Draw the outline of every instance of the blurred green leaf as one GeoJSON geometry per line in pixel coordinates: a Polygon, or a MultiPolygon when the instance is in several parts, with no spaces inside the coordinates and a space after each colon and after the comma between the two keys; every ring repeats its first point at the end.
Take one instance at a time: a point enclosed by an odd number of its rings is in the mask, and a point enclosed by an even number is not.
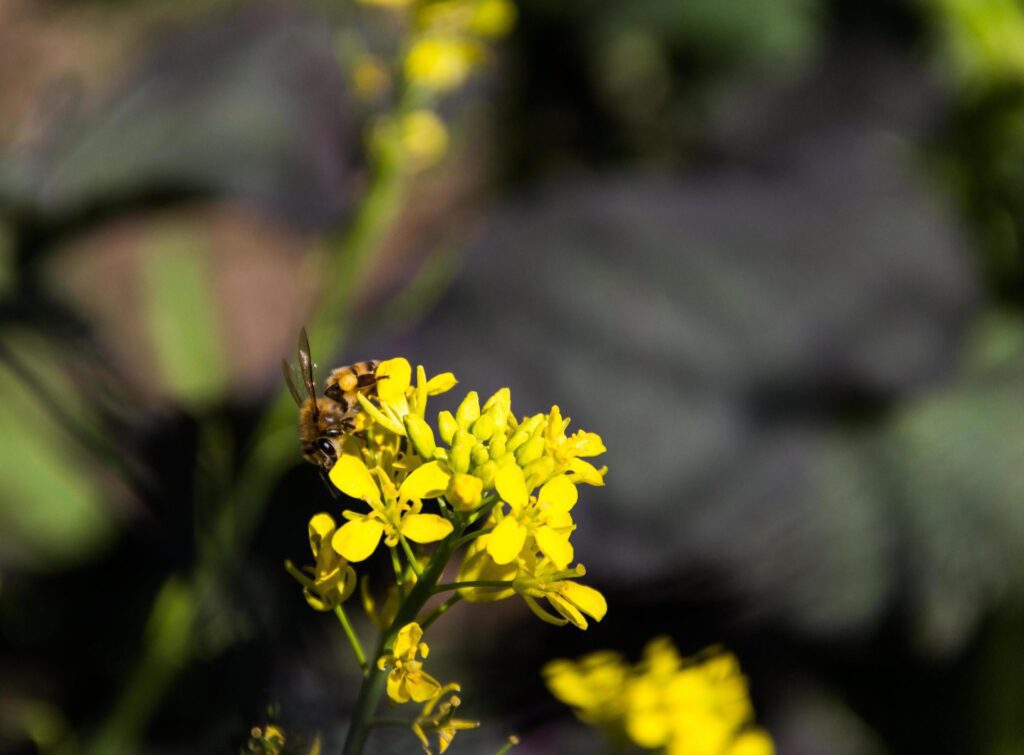
{"type": "Polygon", "coordinates": [[[142,273],[146,323],[159,368],[168,386],[184,403],[194,406],[214,400],[223,394],[226,384],[226,366],[223,361],[223,347],[207,252],[202,237],[172,228],[151,241],[149,252],[144,258],[142,273]]]}
{"type": "Polygon", "coordinates": [[[74,387],[62,373],[64,367],[56,354],[48,353],[38,341],[5,337],[4,345],[17,355],[33,362],[33,373],[47,390],[45,395],[60,398],[59,409],[25,384],[24,378],[0,361],[0,533],[0,560],[32,568],[55,569],[89,556],[107,543],[113,534],[114,526],[96,463],[88,458],[67,425],[69,421],[85,423],[95,422],[85,407],[74,407],[74,387]]]}

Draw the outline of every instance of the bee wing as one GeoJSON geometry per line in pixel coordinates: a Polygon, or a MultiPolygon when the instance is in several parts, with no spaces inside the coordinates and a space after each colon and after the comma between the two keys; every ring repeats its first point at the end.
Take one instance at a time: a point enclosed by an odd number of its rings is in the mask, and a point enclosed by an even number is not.
{"type": "Polygon", "coordinates": [[[319,415],[316,399],[316,392],[313,374],[313,365],[310,353],[309,340],[304,326],[300,331],[298,342],[298,354],[301,376],[308,395],[313,401],[313,414],[315,420],[319,415]]]}
{"type": "Polygon", "coordinates": [[[286,360],[282,359],[281,363],[283,376],[288,387],[290,393],[297,405],[302,406],[302,397],[296,386],[294,378],[294,368],[286,360]]]}

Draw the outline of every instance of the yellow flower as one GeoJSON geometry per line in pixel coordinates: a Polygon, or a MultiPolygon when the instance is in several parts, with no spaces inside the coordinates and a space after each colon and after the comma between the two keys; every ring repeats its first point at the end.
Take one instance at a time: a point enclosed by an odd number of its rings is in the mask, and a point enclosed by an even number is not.
{"type": "Polygon", "coordinates": [[[400,140],[403,153],[410,169],[414,171],[424,170],[438,162],[448,148],[448,131],[443,121],[433,111],[420,109],[410,112],[402,118],[400,140]]]}
{"type": "Polygon", "coordinates": [[[529,557],[519,561],[523,565],[514,581],[513,589],[523,597],[531,611],[545,622],[557,625],[572,624],[583,631],[588,628],[587,615],[600,623],[607,612],[607,603],[603,595],[596,589],[573,581],[572,577],[584,575],[585,571],[581,565],[571,572],[560,571],[548,560],[529,557]],[[536,601],[541,598],[546,599],[549,604],[560,616],[555,616],[541,607],[536,601]],[[536,566],[529,567],[532,562],[536,562],[536,566]]]}
{"type": "Polygon", "coordinates": [[[602,486],[607,467],[599,469],[582,459],[606,453],[606,449],[600,436],[592,432],[578,431],[570,437],[564,434],[571,420],[562,418],[559,407],[554,405],[547,418],[544,434],[548,453],[560,467],[568,468],[574,481],[592,485],[602,486]]]}
{"type": "Polygon", "coordinates": [[[574,708],[576,715],[582,720],[593,725],[606,726],[621,718],[625,712],[624,692],[629,669],[621,655],[610,651],[601,651],[585,656],[577,662],[566,660],[552,661],[545,666],[542,672],[548,687],[554,696],[562,702],[574,708]]]}
{"type": "Polygon", "coordinates": [[[452,532],[453,525],[441,516],[421,513],[422,499],[436,497],[444,493],[449,479],[435,461],[422,465],[409,474],[397,488],[380,468],[375,468],[376,475],[372,474],[363,461],[355,456],[343,455],[330,471],[330,480],[345,494],[368,503],[371,509],[368,515],[346,510],[342,515],[349,521],[334,533],[331,542],[334,550],[350,561],[357,562],[365,560],[375,551],[382,537],[389,548],[395,546],[401,537],[423,544],[439,541],[452,532]]]}
{"type": "Polygon", "coordinates": [[[465,82],[474,67],[483,57],[483,50],[479,44],[471,40],[456,36],[438,35],[420,39],[413,44],[405,59],[405,75],[411,84],[439,93],[450,91],[459,87],[465,82]]]}
{"type": "Polygon", "coordinates": [[[429,653],[429,647],[421,641],[423,632],[419,625],[413,622],[400,629],[396,637],[391,651],[378,659],[378,667],[382,670],[390,669],[386,685],[388,696],[397,703],[404,703],[410,700],[421,703],[436,697],[441,691],[441,684],[422,669],[422,661],[416,659],[419,654],[425,659],[429,653]]]}
{"type": "Polygon", "coordinates": [[[753,713],[746,682],[733,655],[713,649],[691,659],[682,658],[669,638],[656,638],[645,649],[643,662],[628,668],[617,654],[605,652],[588,656],[577,663],[558,661],[549,664],[545,671],[549,688],[557,698],[573,706],[582,720],[601,726],[611,733],[624,732],[634,744],[646,749],[664,749],[667,755],[773,755],[773,744],[768,734],[753,725],[753,713]]]}
{"type": "Polygon", "coordinates": [[[455,712],[461,704],[460,698],[453,694],[445,701],[445,695],[460,691],[459,684],[447,684],[435,697],[426,702],[421,713],[412,724],[413,732],[419,739],[427,755],[432,754],[428,734],[435,734],[438,739],[438,753],[442,754],[446,752],[458,731],[476,728],[480,725],[478,721],[463,720],[454,718],[455,712]]]}
{"type": "Polygon", "coordinates": [[[316,564],[312,567],[305,567],[304,571],[312,577],[310,578],[294,570],[290,563],[286,567],[302,582],[304,597],[312,608],[319,611],[330,610],[349,598],[355,589],[356,575],[351,566],[329,545],[336,531],[335,521],[326,512],[313,516],[309,523],[309,542],[316,564]]]}
{"type": "Polygon", "coordinates": [[[532,537],[540,551],[552,561],[558,569],[565,569],[573,559],[573,548],[568,539],[574,527],[570,511],[578,500],[577,488],[564,476],[557,476],[545,483],[535,498],[530,495],[523,470],[515,465],[509,464],[499,469],[495,477],[496,488],[503,501],[509,505],[511,511],[501,519],[490,536],[487,548],[495,563],[501,565],[509,563],[516,559],[527,544],[528,537],[532,537]]]}
{"type": "Polygon", "coordinates": [[[452,372],[443,373],[428,380],[422,366],[417,367],[417,386],[411,386],[412,369],[408,361],[402,357],[381,362],[375,373],[378,379],[377,388],[378,406],[360,392],[356,397],[364,411],[383,428],[398,436],[406,436],[405,419],[411,412],[422,418],[425,412],[427,397],[447,392],[458,383],[452,372]]]}

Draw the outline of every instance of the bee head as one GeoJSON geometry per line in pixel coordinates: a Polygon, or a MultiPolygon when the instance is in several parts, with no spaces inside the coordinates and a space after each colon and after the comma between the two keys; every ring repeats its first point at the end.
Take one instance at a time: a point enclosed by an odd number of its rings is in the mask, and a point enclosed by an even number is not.
{"type": "Polygon", "coordinates": [[[337,450],[332,438],[321,436],[304,448],[304,456],[307,461],[320,467],[325,470],[330,470],[334,465],[337,460],[337,450]]]}

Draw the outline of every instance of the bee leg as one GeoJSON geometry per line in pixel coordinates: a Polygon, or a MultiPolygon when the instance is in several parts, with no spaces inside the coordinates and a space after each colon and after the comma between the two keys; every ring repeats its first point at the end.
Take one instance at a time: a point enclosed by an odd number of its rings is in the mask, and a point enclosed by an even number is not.
{"type": "Polygon", "coordinates": [[[327,471],[322,467],[320,467],[320,476],[332,498],[336,499],[340,497],[340,492],[338,491],[330,480],[327,471]]]}

